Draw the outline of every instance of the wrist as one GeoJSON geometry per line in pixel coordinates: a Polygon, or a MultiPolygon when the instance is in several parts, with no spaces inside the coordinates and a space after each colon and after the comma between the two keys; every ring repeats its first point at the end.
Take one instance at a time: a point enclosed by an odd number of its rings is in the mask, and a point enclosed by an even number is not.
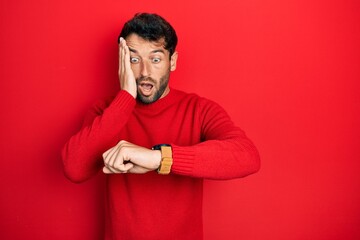
{"type": "Polygon", "coordinates": [[[160,169],[159,168],[161,164],[161,150],[153,150],[154,167],[154,170],[160,169]]]}
{"type": "Polygon", "coordinates": [[[127,88],[123,88],[123,90],[124,90],[130,94],[135,100],[137,95],[136,89],[135,91],[132,91],[127,88]]]}
{"type": "Polygon", "coordinates": [[[168,175],[171,171],[171,167],[173,162],[172,154],[172,150],[171,145],[167,144],[162,144],[158,145],[155,145],[152,149],[159,152],[160,149],[161,159],[158,169],[157,168],[157,172],[160,174],[168,175]]]}

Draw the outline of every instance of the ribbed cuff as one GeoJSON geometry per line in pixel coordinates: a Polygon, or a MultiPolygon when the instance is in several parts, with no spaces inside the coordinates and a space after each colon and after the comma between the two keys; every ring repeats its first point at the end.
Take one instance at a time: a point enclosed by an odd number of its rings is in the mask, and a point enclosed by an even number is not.
{"type": "Polygon", "coordinates": [[[178,174],[191,176],[194,168],[195,152],[192,147],[183,147],[177,146],[172,145],[173,160],[173,164],[171,170],[171,172],[178,174]]]}
{"type": "Polygon", "coordinates": [[[122,109],[124,113],[129,114],[131,113],[136,103],[136,101],[133,96],[126,91],[122,90],[120,90],[112,102],[112,104],[111,105],[117,108],[118,108],[122,109]]]}

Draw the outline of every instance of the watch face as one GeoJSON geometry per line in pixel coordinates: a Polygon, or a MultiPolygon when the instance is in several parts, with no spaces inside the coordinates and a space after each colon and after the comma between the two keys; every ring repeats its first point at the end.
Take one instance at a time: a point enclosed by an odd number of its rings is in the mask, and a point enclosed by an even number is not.
{"type": "Polygon", "coordinates": [[[153,150],[161,150],[161,147],[164,146],[170,146],[171,148],[171,145],[169,144],[159,144],[152,147],[153,150]]]}

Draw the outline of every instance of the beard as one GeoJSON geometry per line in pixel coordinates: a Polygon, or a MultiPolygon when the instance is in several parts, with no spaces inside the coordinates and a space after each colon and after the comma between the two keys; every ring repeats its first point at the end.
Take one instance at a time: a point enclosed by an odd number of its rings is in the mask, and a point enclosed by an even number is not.
{"type": "Polygon", "coordinates": [[[137,92],[137,99],[143,103],[146,104],[150,104],[156,101],[161,98],[166,89],[168,85],[170,73],[170,69],[168,72],[157,81],[150,77],[140,77],[136,79],[137,85],[139,85],[139,83],[145,80],[148,82],[151,82],[153,85],[154,90],[155,90],[153,94],[149,96],[143,96],[139,90],[137,92]]]}

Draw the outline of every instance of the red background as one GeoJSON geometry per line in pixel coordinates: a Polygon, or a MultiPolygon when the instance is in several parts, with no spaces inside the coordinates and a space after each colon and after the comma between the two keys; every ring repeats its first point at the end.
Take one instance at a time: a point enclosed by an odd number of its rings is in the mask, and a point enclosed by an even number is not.
{"type": "Polygon", "coordinates": [[[117,91],[117,36],[125,20],[140,11],[157,12],[169,20],[176,29],[180,40],[178,68],[171,77],[172,87],[196,93],[219,102],[257,145],[262,159],[262,167],[259,173],[243,179],[228,181],[206,181],[204,203],[205,238],[209,240],[222,239],[300,239],[360,239],[360,152],[359,148],[360,124],[360,5],[358,0],[307,0],[301,1],[273,0],[174,1],[156,0],[129,1],[109,0],[50,1],[44,0],[0,0],[0,80],[1,112],[0,154],[1,164],[0,187],[0,239],[99,239],[103,229],[103,178],[101,174],[87,182],[79,185],[71,183],[64,177],[59,153],[66,140],[79,129],[84,114],[95,101],[117,91]]]}

